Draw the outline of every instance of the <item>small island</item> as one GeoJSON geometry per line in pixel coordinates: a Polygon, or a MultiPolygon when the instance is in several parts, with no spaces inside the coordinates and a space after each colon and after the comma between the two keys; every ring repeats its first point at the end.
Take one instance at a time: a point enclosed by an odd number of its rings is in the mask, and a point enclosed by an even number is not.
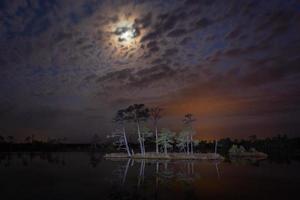
{"type": "Polygon", "coordinates": [[[229,155],[230,157],[239,158],[250,158],[261,159],[265,159],[269,156],[266,153],[260,152],[255,149],[256,148],[251,148],[247,151],[242,145],[238,146],[236,145],[232,145],[232,146],[229,150],[229,155]]]}
{"type": "Polygon", "coordinates": [[[103,157],[108,159],[117,158],[148,159],[182,160],[222,160],[225,158],[217,153],[217,140],[215,144],[214,152],[206,153],[194,152],[194,146],[199,145],[199,141],[192,138],[197,134],[193,127],[193,124],[196,120],[193,115],[189,113],[185,115],[182,121],[184,126],[180,132],[176,133],[167,128],[158,129],[158,123],[162,116],[162,109],[158,107],[148,108],[143,104],[135,104],[127,107],[127,108],[119,110],[114,118],[115,129],[113,131],[108,137],[113,139],[112,142],[118,149],[124,152],[116,152],[108,153],[103,157]],[[138,149],[139,153],[135,153],[133,148],[129,145],[127,133],[128,125],[130,130],[132,130],[137,133],[138,149]],[[150,119],[152,123],[152,128],[147,128],[146,122],[150,119]],[[146,152],[147,143],[150,150],[149,152],[146,152]],[[155,151],[151,151],[154,149],[155,144],[155,151]]]}

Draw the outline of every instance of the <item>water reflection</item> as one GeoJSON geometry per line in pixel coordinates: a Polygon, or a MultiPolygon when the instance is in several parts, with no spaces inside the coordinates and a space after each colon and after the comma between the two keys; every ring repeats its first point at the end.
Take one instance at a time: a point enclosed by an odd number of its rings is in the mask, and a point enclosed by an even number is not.
{"type": "Polygon", "coordinates": [[[16,164],[20,162],[25,167],[30,165],[34,160],[39,161],[45,161],[50,164],[62,165],[66,165],[66,157],[65,153],[52,153],[48,152],[44,153],[36,152],[30,152],[22,153],[24,152],[19,152],[17,153],[0,153],[0,165],[2,164],[6,167],[10,167],[11,165],[15,163],[16,164]]]}
{"type": "Polygon", "coordinates": [[[300,163],[294,161],[290,163],[279,164],[268,160],[260,161],[246,160],[228,160],[224,162],[193,161],[191,160],[181,161],[159,160],[137,160],[125,159],[104,160],[101,153],[82,152],[78,153],[64,153],[54,152],[52,153],[0,153],[0,189],[3,199],[57,199],[61,197],[74,200],[89,199],[172,199],[251,199],[286,199],[285,194],[293,195],[298,194],[298,188],[300,177],[299,169],[300,163]]]}
{"type": "MultiPolygon", "coordinates": [[[[195,180],[201,178],[201,170],[195,170],[195,168],[200,168],[200,166],[204,164],[200,161],[189,160],[181,161],[160,160],[156,160],[136,159],[138,160],[130,159],[110,159],[110,160],[118,162],[119,166],[113,171],[114,177],[119,180],[118,182],[122,185],[128,185],[126,182],[129,170],[132,170],[133,176],[137,177],[137,189],[145,182],[145,178],[150,181],[154,179],[156,187],[159,187],[160,184],[167,184],[175,180],[187,183],[195,180]],[[145,171],[151,172],[149,177],[146,178],[145,171]]],[[[220,161],[213,161],[209,162],[207,161],[206,163],[210,168],[215,169],[215,174],[218,180],[222,179],[221,178],[221,173],[219,167],[220,161]]]]}

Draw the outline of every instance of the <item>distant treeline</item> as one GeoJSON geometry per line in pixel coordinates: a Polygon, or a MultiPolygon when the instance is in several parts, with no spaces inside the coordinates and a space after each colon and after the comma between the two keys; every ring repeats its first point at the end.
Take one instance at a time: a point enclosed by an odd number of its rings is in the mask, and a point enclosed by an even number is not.
{"type": "MultiPolygon", "coordinates": [[[[294,138],[288,138],[287,135],[278,135],[273,137],[267,138],[258,138],[254,135],[253,135],[246,139],[241,139],[223,138],[218,140],[218,153],[219,153],[225,156],[227,155],[230,148],[234,145],[243,146],[247,150],[254,148],[259,151],[267,153],[270,157],[275,156],[273,157],[280,156],[284,157],[287,156],[296,156],[300,157],[300,137],[294,138]]],[[[199,140],[198,144],[194,144],[194,151],[203,153],[210,152],[214,152],[215,145],[215,141],[199,140]]],[[[149,142],[145,145],[149,152],[155,150],[153,146],[155,142],[153,139],[152,142],[149,142]]],[[[138,143],[134,144],[129,144],[138,151],[138,143]]],[[[175,144],[170,151],[177,151],[175,144]]],[[[114,147],[109,149],[115,149],[114,147]]],[[[106,145],[109,146],[111,145],[106,145]]]]}
{"type": "Polygon", "coordinates": [[[299,137],[295,138],[288,138],[287,135],[282,135],[278,135],[270,138],[259,139],[254,135],[251,136],[247,139],[235,140],[228,138],[223,139],[219,140],[219,153],[224,154],[228,153],[229,148],[234,144],[241,145],[247,149],[248,150],[252,147],[259,151],[267,153],[270,157],[287,157],[291,156],[300,158],[300,139],[299,137]]]}
{"type": "MultiPolygon", "coordinates": [[[[43,142],[37,142],[33,143],[1,143],[0,146],[0,152],[58,152],[77,151],[91,151],[91,145],[89,144],[62,144],[64,143],[58,144],[51,144],[43,142]]],[[[104,145],[99,145],[99,150],[103,151],[104,145]]]]}
{"type": "MultiPolygon", "coordinates": [[[[218,153],[223,155],[227,155],[228,151],[233,144],[241,145],[247,149],[254,148],[259,151],[265,152],[271,156],[300,156],[300,138],[289,138],[285,135],[278,135],[271,138],[258,139],[254,134],[247,139],[236,140],[238,139],[224,138],[218,140],[218,153]]],[[[87,151],[110,152],[119,152],[118,148],[110,142],[100,143],[100,140],[95,146],[95,143],[88,144],[60,143],[53,143],[38,141],[34,141],[26,143],[17,143],[6,141],[2,141],[0,144],[0,152],[62,152],[67,151],[87,151]]],[[[215,145],[215,141],[200,140],[197,145],[194,145],[194,152],[214,152],[215,145]]],[[[151,139],[153,140],[149,139],[145,144],[145,148],[149,151],[155,151],[155,138],[151,139]]],[[[137,152],[139,151],[139,143],[129,143],[132,148],[137,152]]],[[[169,151],[177,151],[175,144],[169,151]]]]}

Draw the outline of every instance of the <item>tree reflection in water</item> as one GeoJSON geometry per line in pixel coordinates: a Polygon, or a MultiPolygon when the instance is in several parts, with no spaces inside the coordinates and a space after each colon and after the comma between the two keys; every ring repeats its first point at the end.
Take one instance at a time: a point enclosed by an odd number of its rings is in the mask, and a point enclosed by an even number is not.
{"type": "MultiPolygon", "coordinates": [[[[109,191],[109,199],[165,199],[164,194],[168,194],[167,199],[172,199],[173,194],[168,193],[178,186],[183,190],[186,197],[192,198],[196,196],[192,186],[198,179],[202,179],[201,173],[215,172],[211,175],[215,176],[217,181],[221,179],[221,173],[219,167],[219,162],[205,162],[189,160],[174,161],[168,160],[155,160],[135,159],[137,160],[129,159],[112,159],[119,164],[114,171],[114,180],[111,193],[109,191]]],[[[175,198],[177,198],[174,192],[175,198]]]]}
{"type": "MultiPolygon", "coordinates": [[[[197,161],[189,160],[181,161],[159,160],[150,160],[140,159],[136,160],[130,159],[127,160],[123,159],[117,159],[121,164],[113,171],[114,177],[121,181],[116,181],[122,185],[129,186],[125,183],[128,176],[128,172],[131,168],[135,170],[134,174],[136,174],[137,180],[137,188],[141,187],[145,181],[145,177],[149,181],[154,181],[156,188],[159,188],[159,185],[168,183],[174,181],[178,181],[187,183],[195,180],[202,177],[199,170],[195,170],[195,168],[199,164],[200,166],[201,162],[197,161]],[[146,177],[144,172],[147,164],[147,171],[153,172],[150,176],[146,177]]],[[[212,168],[215,168],[217,178],[220,179],[221,177],[219,166],[220,162],[216,161],[214,162],[209,162],[212,168]]],[[[116,159],[113,160],[116,161],[116,159]]]]}

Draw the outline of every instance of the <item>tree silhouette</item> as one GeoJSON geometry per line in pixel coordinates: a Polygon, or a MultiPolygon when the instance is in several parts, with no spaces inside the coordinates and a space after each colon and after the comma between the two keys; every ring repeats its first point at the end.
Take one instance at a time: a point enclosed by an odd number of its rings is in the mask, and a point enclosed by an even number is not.
{"type": "Polygon", "coordinates": [[[128,121],[130,118],[127,113],[126,110],[122,110],[124,109],[120,110],[119,110],[116,115],[113,121],[119,125],[120,127],[121,125],[122,133],[122,138],[123,138],[122,140],[124,143],[128,156],[131,156],[130,149],[128,143],[125,127],[125,123],[127,119],[128,121]]]}
{"type": "Polygon", "coordinates": [[[173,136],[174,134],[168,129],[165,128],[161,130],[161,133],[158,139],[158,144],[162,146],[163,146],[163,149],[166,156],[167,154],[167,149],[172,147],[173,140],[173,136]]]}
{"type": "Polygon", "coordinates": [[[253,144],[257,139],[257,136],[255,135],[251,135],[250,134],[249,139],[253,144]]]}
{"type": "Polygon", "coordinates": [[[187,140],[186,138],[187,146],[187,154],[193,154],[193,136],[195,133],[195,132],[192,127],[192,123],[196,121],[196,120],[192,114],[190,113],[189,113],[184,116],[183,122],[186,127],[186,131],[189,133],[186,134],[187,140]]]}
{"type": "Polygon", "coordinates": [[[189,138],[189,132],[186,127],[185,129],[184,127],[184,130],[183,128],[176,139],[177,144],[176,145],[179,149],[180,151],[184,151],[185,153],[189,153],[189,142],[188,144],[189,138]]]}
{"type": "Polygon", "coordinates": [[[144,152],[146,152],[145,146],[144,144],[147,139],[152,137],[153,135],[153,131],[152,133],[151,129],[144,125],[142,125],[140,129],[141,134],[142,138],[142,140],[144,148],[144,152]]]}
{"type": "Polygon", "coordinates": [[[161,119],[162,115],[161,113],[163,109],[158,107],[154,107],[150,109],[150,116],[154,124],[155,131],[156,147],[156,151],[157,155],[159,153],[158,142],[158,121],[161,119]]]}
{"type": "Polygon", "coordinates": [[[138,139],[140,146],[140,150],[142,155],[145,155],[145,151],[144,140],[142,137],[140,127],[140,123],[147,120],[149,117],[149,109],[144,106],[146,105],[142,104],[132,104],[134,105],[130,105],[126,110],[126,113],[128,113],[128,120],[131,120],[135,122],[137,127],[138,139]]]}

